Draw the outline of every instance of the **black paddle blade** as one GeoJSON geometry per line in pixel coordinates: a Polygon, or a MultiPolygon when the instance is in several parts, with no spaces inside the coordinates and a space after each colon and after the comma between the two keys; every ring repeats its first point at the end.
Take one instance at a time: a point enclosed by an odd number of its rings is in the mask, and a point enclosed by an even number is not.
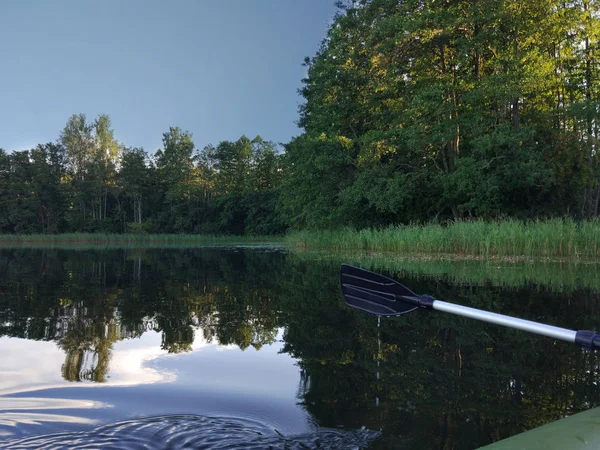
{"type": "Polygon", "coordinates": [[[380,316],[395,316],[405,314],[418,309],[418,307],[402,299],[403,296],[416,297],[416,294],[398,282],[390,278],[356,267],[345,264],[341,266],[341,285],[343,297],[349,306],[380,316]]]}

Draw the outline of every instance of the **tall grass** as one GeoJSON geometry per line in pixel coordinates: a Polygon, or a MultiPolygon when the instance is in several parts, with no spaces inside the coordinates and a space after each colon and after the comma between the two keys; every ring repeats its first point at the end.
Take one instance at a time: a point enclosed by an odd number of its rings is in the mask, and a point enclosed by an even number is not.
{"type": "Polygon", "coordinates": [[[0,235],[0,248],[63,248],[86,249],[117,248],[185,248],[218,245],[254,245],[283,243],[283,238],[279,237],[249,236],[227,236],[180,234],[99,234],[73,233],[75,234],[39,235],[0,235]]]}
{"type": "Polygon", "coordinates": [[[379,230],[375,229],[310,232],[304,231],[291,234],[287,237],[287,243],[297,247],[378,252],[398,254],[450,254],[460,256],[493,257],[519,257],[534,258],[538,257],[584,259],[600,257],[600,221],[576,222],[570,219],[553,219],[544,221],[523,222],[515,220],[493,222],[477,221],[458,221],[445,226],[434,224],[425,225],[395,226],[379,230]]]}

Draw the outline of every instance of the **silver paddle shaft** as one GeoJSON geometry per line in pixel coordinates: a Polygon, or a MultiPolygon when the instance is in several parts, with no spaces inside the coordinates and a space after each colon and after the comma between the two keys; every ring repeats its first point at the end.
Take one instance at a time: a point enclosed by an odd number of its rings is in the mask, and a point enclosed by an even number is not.
{"type": "Polygon", "coordinates": [[[549,337],[569,342],[575,343],[576,331],[566,329],[508,316],[444,302],[439,300],[434,300],[432,306],[434,310],[441,311],[453,314],[504,326],[516,329],[530,332],[549,337]]]}

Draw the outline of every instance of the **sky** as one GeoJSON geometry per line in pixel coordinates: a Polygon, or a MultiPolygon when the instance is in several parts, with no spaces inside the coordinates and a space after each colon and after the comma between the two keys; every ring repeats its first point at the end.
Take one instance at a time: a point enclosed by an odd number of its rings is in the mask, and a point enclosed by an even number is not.
{"type": "Polygon", "coordinates": [[[306,73],[302,63],[306,56],[314,56],[335,12],[334,0],[124,0],[2,0],[0,7],[0,147],[9,151],[33,148],[36,144],[56,141],[69,116],[84,112],[90,120],[103,113],[110,115],[116,138],[126,146],[143,147],[151,154],[161,147],[162,134],[174,125],[190,131],[198,148],[225,140],[235,140],[244,134],[251,138],[257,135],[277,143],[287,142],[300,132],[296,124],[301,99],[297,92],[306,73]]]}

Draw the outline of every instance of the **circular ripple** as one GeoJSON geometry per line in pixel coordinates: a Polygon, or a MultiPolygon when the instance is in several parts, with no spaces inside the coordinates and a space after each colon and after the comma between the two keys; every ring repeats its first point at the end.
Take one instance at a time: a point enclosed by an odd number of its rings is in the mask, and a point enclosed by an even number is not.
{"type": "Polygon", "coordinates": [[[319,429],[313,433],[297,436],[285,436],[259,422],[246,419],[185,415],[157,417],[133,420],[104,425],[88,431],[68,433],[61,433],[0,442],[2,449],[99,449],[181,449],[185,448],[230,450],[241,449],[358,449],[365,448],[379,433],[367,430],[345,431],[326,429],[319,429]]]}

